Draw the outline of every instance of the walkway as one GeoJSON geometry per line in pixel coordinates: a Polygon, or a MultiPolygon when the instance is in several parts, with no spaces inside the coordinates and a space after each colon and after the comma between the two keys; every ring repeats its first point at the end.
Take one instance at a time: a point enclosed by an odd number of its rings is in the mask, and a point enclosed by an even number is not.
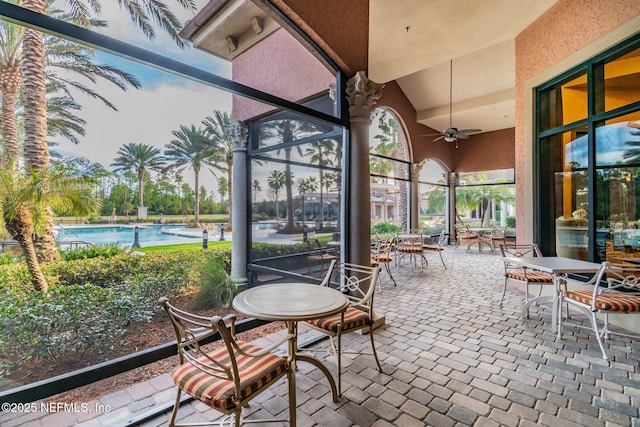
{"type": "MultiPolygon", "coordinates": [[[[423,272],[408,265],[394,272],[399,286],[393,289],[383,271],[383,291],[376,296],[377,311],[386,315],[387,326],[375,332],[384,373],[379,373],[371,356],[346,357],[342,399],[336,405],[331,401],[326,381],[321,379],[318,371],[300,362],[298,376],[298,426],[366,426],[535,426],[640,426],[640,342],[616,336],[608,345],[613,361],[609,367],[602,359],[596,342],[586,330],[567,329],[563,340],[558,342],[550,331],[548,308],[532,309],[530,321],[520,317],[523,292],[509,288],[503,309],[497,306],[502,284],[502,265],[498,255],[456,251],[450,245],[445,252],[446,271],[435,254],[429,254],[430,265],[423,272]]],[[[0,425],[7,427],[19,425],[40,426],[123,426],[132,417],[148,412],[153,406],[173,400],[174,388],[167,374],[86,404],[94,412],[80,413],[61,412],[44,417],[39,413],[18,417],[0,414],[0,425]],[[109,407],[109,413],[94,411],[95,405],[102,409],[109,407]]],[[[248,413],[255,417],[287,416],[286,384],[282,381],[250,406],[248,413]]],[[[217,413],[197,402],[182,406],[178,417],[185,421],[202,421],[217,417],[217,413]]],[[[346,347],[368,349],[368,337],[352,334],[344,342],[346,347]]],[[[166,425],[167,414],[142,424],[148,427],[166,425]]],[[[319,354],[333,370],[333,358],[319,354]]]]}

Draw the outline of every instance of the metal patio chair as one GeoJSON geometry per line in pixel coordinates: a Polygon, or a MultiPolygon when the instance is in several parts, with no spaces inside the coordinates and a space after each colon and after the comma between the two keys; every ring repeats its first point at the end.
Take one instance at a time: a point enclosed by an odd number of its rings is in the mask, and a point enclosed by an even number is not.
{"type": "MultiPolygon", "coordinates": [[[[375,267],[380,265],[384,265],[386,271],[394,286],[398,286],[391,272],[390,263],[394,260],[390,253],[394,249],[395,239],[391,236],[386,239],[377,241],[372,249],[370,267],[375,267]]],[[[377,287],[378,291],[381,291],[380,276],[378,274],[377,287]]]]}
{"type": "MultiPolygon", "coordinates": [[[[553,276],[550,274],[534,270],[510,263],[508,260],[504,260],[504,283],[502,293],[499,303],[501,307],[505,295],[508,281],[512,280],[519,283],[523,283],[525,287],[525,299],[524,304],[528,303],[530,294],[529,289],[529,284],[535,284],[540,286],[538,294],[540,296],[543,285],[553,285],[554,281],[553,276]]],[[[536,243],[531,244],[509,245],[503,244],[499,244],[500,251],[503,257],[542,257],[541,251],[536,243]]]]}
{"type": "Polygon", "coordinates": [[[310,327],[329,336],[331,343],[331,350],[336,357],[338,385],[338,393],[341,394],[341,376],[342,370],[341,355],[347,352],[342,352],[342,335],[366,329],[369,334],[372,352],[380,372],[383,371],[376,352],[373,333],[374,325],[374,318],[373,305],[375,292],[375,287],[380,269],[379,265],[374,267],[332,261],[321,286],[331,286],[346,294],[350,301],[349,307],[340,314],[329,317],[310,320],[305,322],[310,327]],[[337,345],[334,339],[337,338],[337,345]]]}
{"type": "MultiPolygon", "coordinates": [[[[604,261],[599,270],[587,284],[592,285],[592,290],[566,290],[560,294],[560,301],[576,308],[587,316],[596,338],[604,360],[610,360],[602,343],[607,339],[612,335],[618,335],[640,339],[640,335],[611,330],[609,324],[609,314],[640,314],[640,265],[633,263],[614,264],[604,261]],[[602,316],[602,326],[599,326],[598,315],[602,316]]],[[[559,315],[558,322],[558,338],[562,338],[562,327],[565,320],[559,315]]]]}
{"type": "Polygon", "coordinates": [[[438,253],[442,263],[446,270],[446,265],[443,258],[442,253],[445,250],[444,245],[446,241],[447,236],[444,229],[442,230],[435,243],[423,243],[423,250],[429,252],[429,251],[433,252],[434,251],[438,253]]]}
{"type": "Polygon", "coordinates": [[[158,302],[164,309],[172,323],[176,334],[178,351],[179,366],[173,370],[171,376],[178,389],[173,411],[168,426],[203,425],[175,422],[181,400],[181,393],[184,392],[208,406],[232,418],[235,426],[240,426],[242,422],[272,422],[284,420],[241,420],[242,409],[253,399],[266,390],[282,377],[287,375],[289,386],[289,405],[295,406],[295,390],[292,390],[290,378],[294,373],[287,358],[276,355],[271,351],[287,340],[288,336],[267,348],[261,348],[235,339],[235,315],[230,315],[224,318],[200,316],[177,308],[169,303],[168,299],[163,297],[158,302]],[[216,334],[221,336],[224,346],[213,350],[204,349],[204,341],[216,334]]]}

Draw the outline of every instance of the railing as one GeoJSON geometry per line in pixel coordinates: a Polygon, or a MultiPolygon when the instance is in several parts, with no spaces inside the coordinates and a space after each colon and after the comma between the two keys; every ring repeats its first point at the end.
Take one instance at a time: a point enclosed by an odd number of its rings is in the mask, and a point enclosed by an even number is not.
{"type": "Polygon", "coordinates": [[[82,240],[59,240],[55,242],[60,246],[60,249],[72,249],[76,249],[80,247],[89,248],[93,246],[93,243],[91,242],[86,241],[82,240]]]}
{"type": "Polygon", "coordinates": [[[0,253],[4,253],[6,252],[6,248],[9,247],[19,246],[19,244],[17,241],[11,240],[9,241],[1,241],[0,244],[0,253]]]}

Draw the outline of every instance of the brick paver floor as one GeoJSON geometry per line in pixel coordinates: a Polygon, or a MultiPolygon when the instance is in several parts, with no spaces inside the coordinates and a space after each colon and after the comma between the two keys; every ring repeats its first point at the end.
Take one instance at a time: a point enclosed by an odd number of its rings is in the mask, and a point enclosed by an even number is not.
{"type": "MultiPolygon", "coordinates": [[[[375,331],[375,339],[384,372],[378,372],[372,356],[344,355],[343,396],[337,404],[331,401],[328,385],[318,370],[300,362],[297,376],[297,414],[299,426],[491,426],[640,426],[640,342],[616,335],[605,344],[612,362],[604,361],[590,330],[567,327],[561,342],[551,333],[549,306],[532,307],[530,319],[522,319],[520,312],[524,292],[510,286],[502,308],[498,304],[503,282],[502,263],[497,254],[470,252],[448,246],[445,252],[446,271],[435,254],[428,254],[430,263],[423,271],[408,264],[392,270],[399,286],[394,287],[383,273],[382,292],[376,294],[376,311],[386,317],[386,326],[375,331]]],[[[47,426],[122,426],[161,405],[173,401],[175,390],[167,374],[86,404],[91,410],[83,413],[25,414],[0,414],[0,425],[8,427],[20,425],[47,426]]],[[[287,417],[287,387],[283,379],[253,402],[244,414],[250,418],[287,417]]],[[[218,418],[218,413],[208,409],[203,404],[191,402],[180,407],[179,419],[183,421],[206,421],[218,418]]],[[[369,337],[351,333],[343,341],[344,348],[350,350],[369,350],[369,337]]],[[[333,372],[335,368],[334,357],[318,351],[328,346],[326,341],[311,346],[333,372]]],[[[141,424],[147,426],[167,425],[168,413],[141,424]]]]}

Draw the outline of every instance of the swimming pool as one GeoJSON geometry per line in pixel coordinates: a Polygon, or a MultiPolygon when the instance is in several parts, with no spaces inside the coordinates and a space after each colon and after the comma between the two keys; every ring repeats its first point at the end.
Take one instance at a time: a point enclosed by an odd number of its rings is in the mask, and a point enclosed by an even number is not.
{"type": "Polygon", "coordinates": [[[107,244],[130,245],[134,244],[135,234],[135,228],[138,227],[138,240],[141,246],[149,246],[163,242],[170,243],[182,243],[195,242],[202,239],[202,235],[188,229],[183,225],[148,225],[144,225],[102,226],[59,226],[55,227],[56,233],[56,240],[81,240],[97,244],[107,244]]]}

